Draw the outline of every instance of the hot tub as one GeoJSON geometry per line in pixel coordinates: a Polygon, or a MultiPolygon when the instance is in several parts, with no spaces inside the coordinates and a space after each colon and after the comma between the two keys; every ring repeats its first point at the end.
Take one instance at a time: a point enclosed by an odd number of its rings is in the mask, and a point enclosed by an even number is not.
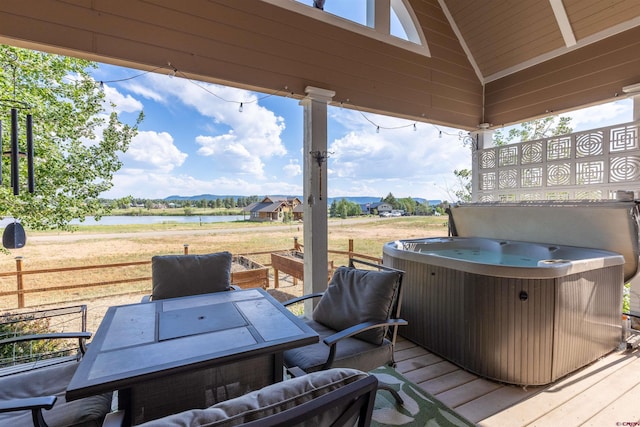
{"type": "MultiPolygon", "coordinates": [[[[482,223],[472,228],[482,236],[458,236],[394,241],[383,245],[383,264],[405,271],[402,316],[410,323],[401,330],[402,335],[467,370],[497,381],[522,385],[541,385],[550,383],[612,351],[619,345],[621,337],[622,288],[628,274],[637,269],[637,228],[634,214],[632,223],[627,217],[637,209],[617,211],[617,216],[605,215],[597,221],[615,221],[623,217],[628,220],[617,223],[616,234],[628,226],[635,231],[618,244],[623,246],[633,240],[632,268],[626,271],[626,258],[620,253],[604,248],[560,244],[561,230],[555,233],[539,232],[553,241],[546,243],[524,240],[507,239],[503,231],[510,221],[529,221],[525,228],[535,230],[534,221],[541,220],[538,227],[548,227],[546,210],[553,207],[552,217],[562,224],[564,215],[572,216],[573,223],[581,221],[580,214],[574,214],[564,205],[526,205],[531,211],[521,211],[519,206],[491,206],[491,221],[483,222],[486,212],[477,212],[487,206],[466,206],[463,214],[458,216],[454,207],[450,220],[455,222],[455,228],[469,230],[465,218],[482,223]]],[[[591,234],[593,241],[600,241],[602,230],[593,223],[584,225],[582,238],[591,234]]],[[[512,233],[523,237],[526,233],[512,233]]]]}

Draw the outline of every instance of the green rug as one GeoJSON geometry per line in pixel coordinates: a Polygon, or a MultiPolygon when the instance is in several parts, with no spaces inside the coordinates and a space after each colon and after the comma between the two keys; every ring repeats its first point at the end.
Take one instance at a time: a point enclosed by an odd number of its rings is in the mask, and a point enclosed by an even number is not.
{"type": "Polygon", "coordinates": [[[473,424],[424,391],[391,368],[384,366],[371,371],[378,379],[398,391],[405,403],[401,406],[396,406],[395,401],[389,392],[382,390],[377,392],[373,417],[372,426],[418,426],[422,427],[467,426],[475,426],[473,424]]]}

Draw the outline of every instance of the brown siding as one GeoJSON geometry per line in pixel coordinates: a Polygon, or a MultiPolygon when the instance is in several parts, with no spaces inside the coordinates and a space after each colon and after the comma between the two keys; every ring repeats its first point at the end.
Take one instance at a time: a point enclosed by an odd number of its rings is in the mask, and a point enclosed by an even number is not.
{"type": "Polygon", "coordinates": [[[525,70],[486,84],[486,121],[494,125],[512,124],[527,118],[544,116],[551,112],[559,113],[579,105],[585,105],[615,99],[616,94],[622,94],[621,87],[640,81],[640,26],[633,29],[574,51],[525,70]]]}
{"type": "Polygon", "coordinates": [[[0,40],[16,45],[37,46],[44,50],[65,53],[77,51],[77,55],[106,62],[146,68],[163,67],[169,62],[181,72],[193,78],[271,93],[278,90],[302,98],[306,86],[316,86],[336,91],[335,100],[365,111],[392,112],[398,116],[474,129],[481,119],[482,88],[436,0],[416,1],[415,13],[421,21],[432,54],[430,58],[356,34],[258,0],[230,0],[177,2],[173,0],[113,0],[69,1],[33,0],[29,2],[0,2],[0,40]]]}

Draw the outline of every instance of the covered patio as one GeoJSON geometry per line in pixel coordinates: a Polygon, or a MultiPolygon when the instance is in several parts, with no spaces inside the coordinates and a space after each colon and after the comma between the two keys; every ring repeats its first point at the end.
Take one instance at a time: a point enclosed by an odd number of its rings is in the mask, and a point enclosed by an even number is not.
{"type": "MultiPolygon", "coordinates": [[[[268,93],[279,93],[300,100],[304,117],[304,196],[305,293],[322,292],[327,276],[327,105],[333,105],[467,130],[473,139],[474,199],[482,194],[478,153],[491,148],[492,129],[628,97],[634,97],[634,153],[638,150],[638,122],[640,118],[640,3],[632,1],[564,0],[506,2],[495,0],[367,0],[367,25],[354,24],[327,12],[292,0],[194,0],[180,3],[168,0],[11,0],[0,3],[0,43],[146,70],[162,67],[177,69],[188,78],[268,93]],[[393,14],[401,22],[408,40],[390,35],[389,19],[393,14]]],[[[396,349],[399,371],[472,421],[482,425],[569,425],[589,425],[640,420],[632,398],[639,390],[637,352],[614,353],[551,387],[526,389],[489,382],[460,369],[406,340],[396,349]]],[[[624,182],[621,190],[639,191],[637,179],[624,182]]]]}
{"type": "MultiPolygon", "coordinates": [[[[269,93],[281,93],[302,101],[305,127],[304,136],[304,239],[309,261],[305,264],[306,283],[321,283],[326,274],[326,154],[327,148],[326,109],[329,104],[453,127],[471,132],[479,150],[491,145],[491,129],[635,95],[635,121],[640,115],[638,88],[640,81],[640,4],[622,0],[607,4],[598,1],[554,0],[542,3],[532,0],[511,4],[489,0],[368,0],[360,5],[368,9],[366,25],[354,23],[316,8],[291,0],[210,1],[200,0],[178,5],[164,0],[144,1],[62,1],[34,0],[4,2],[0,7],[2,43],[146,70],[168,67],[189,78],[269,93]],[[390,16],[398,17],[407,39],[395,37],[390,32],[390,16]]],[[[473,182],[477,190],[477,174],[473,182]]]]}

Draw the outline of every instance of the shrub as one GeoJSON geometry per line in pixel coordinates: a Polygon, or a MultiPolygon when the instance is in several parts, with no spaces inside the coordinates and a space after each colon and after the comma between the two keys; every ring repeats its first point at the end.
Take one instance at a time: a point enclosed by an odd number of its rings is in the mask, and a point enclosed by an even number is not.
{"type": "MultiPolygon", "coordinates": [[[[72,353],[78,347],[70,345],[66,340],[40,339],[0,345],[0,367],[11,366],[23,363],[67,355],[72,353]]],[[[50,326],[50,322],[48,318],[36,318],[31,315],[21,315],[8,313],[2,316],[2,323],[0,323],[0,340],[25,335],[39,334],[52,332],[50,326]]]]}

